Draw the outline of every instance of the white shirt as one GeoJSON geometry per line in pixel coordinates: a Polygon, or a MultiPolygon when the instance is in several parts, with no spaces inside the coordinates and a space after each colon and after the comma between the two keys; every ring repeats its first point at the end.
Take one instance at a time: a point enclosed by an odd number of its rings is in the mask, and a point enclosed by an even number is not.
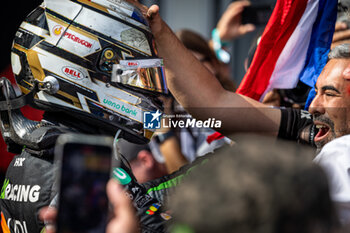
{"type": "Polygon", "coordinates": [[[314,162],[320,165],[325,171],[327,175],[330,187],[330,191],[331,197],[333,201],[336,205],[340,219],[343,224],[350,224],[350,135],[347,135],[336,139],[328,143],[323,147],[321,151],[314,160],[314,162]]]}

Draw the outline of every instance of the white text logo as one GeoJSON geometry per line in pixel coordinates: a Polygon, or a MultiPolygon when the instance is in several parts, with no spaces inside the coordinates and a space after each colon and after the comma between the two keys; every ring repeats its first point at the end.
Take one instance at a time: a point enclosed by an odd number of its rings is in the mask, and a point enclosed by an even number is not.
{"type": "Polygon", "coordinates": [[[63,67],[62,70],[64,74],[68,77],[73,79],[82,80],[84,77],[83,73],[77,69],[70,67],[63,67]]]}
{"type": "Polygon", "coordinates": [[[14,167],[22,167],[23,165],[24,160],[25,162],[25,158],[18,158],[15,160],[14,167]]]}
{"type": "Polygon", "coordinates": [[[14,233],[28,233],[27,226],[26,227],[26,222],[24,221],[14,220],[16,219],[12,220],[10,217],[7,222],[7,225],[10,226],[10,223],[13,222],[14,226],[14,233]]]}
{"type": "Polygon", "coordinates": [[[34,203],[38,201],[39,199],[40,191],[41,187],[39,185],[35,185],[31,187],[30,185],[24,185],[12,184],[8,183],[5,189],[5,192],[4,199],[7,200],[19,202],[28,202],[34,203]]]}
{"type": "Polygon", "coordinates": [[[219,120],[214,119],[216,118],[208,118],[210,119],[204,121],[195,119],[193,118],[189,118],[181,120],[175,120],[163,118],[162,124],[164,128],[209,128],[216,129],[221,128],[222,122],[219,120]]]}

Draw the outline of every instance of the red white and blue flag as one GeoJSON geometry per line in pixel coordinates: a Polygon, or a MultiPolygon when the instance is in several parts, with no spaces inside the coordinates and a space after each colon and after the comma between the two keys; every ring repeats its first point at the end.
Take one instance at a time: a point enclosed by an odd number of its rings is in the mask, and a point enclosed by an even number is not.
{"type": "Polygon", "coordinates": [[[256,100],[261,100],[267,92],[274,88],[283,89],[290,89],[296,87],[299,80],[313,88],[318,77],[326,63],[334,31],[337,12],[337,0],[278,0],[274,10],[261,38],[251,65],[249,69],[238,88],[237,93],[250,97],[256,100]]]}
{"type": "MultiPolygon", "coordinates": [[[[280,89],[290,89],[295,88],[299,80],[313,88],[310,92],[306,105],[308,107],[315,95],[314,86],[316,83],[317,79],[326,63],[332,40],[335,26],[337,11],[337,0],[277,0],[276,6],[264,31],[256,51],[251,65],[236,92],[259,101],[263,99],[264,95],[269,91],[275,88],[280,89]]],[[[213,141],[223,138],[223,135],[217,132],[207,138],[209,144],[213,141]]]]}

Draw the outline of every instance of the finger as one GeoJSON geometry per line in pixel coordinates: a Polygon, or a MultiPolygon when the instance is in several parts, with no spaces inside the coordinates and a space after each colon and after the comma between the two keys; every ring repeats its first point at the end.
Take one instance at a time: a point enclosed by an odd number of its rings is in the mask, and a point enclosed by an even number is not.
{"type": "Polygon", "coordinates": [[[135,214],[134,213],[134,210],[132,206],[131,201],[127,196],[121,185],[116,181],[114,180],[110,180],[107,185],[107,194],[110,201],[114,207],[114,212],[117,217],[120,213],[127,213],[131,215],[135,214]]]}
{"type": "Polygon", "coordinates": [[[227,8],[227,9],[238,8],[243,7],[243,8],[251,5],[252,4],[248,1],[236,1],[231,3],[230,3],[228,7],[227,8]]]}
{"type": "Polygon", "coordinates": [[[240,26],[239,31],[240,29],[240,34],[243,35],[250,32],[254,31],[256,29],[255,25],[251,24],[248,24],[240,26]]]}
{"type": "MultiPolygon", "coordinates": [[[[244,6],[240,4],[237,4],[232,6],[228,9],[227,9],[225,13],[233,17],[234,16],[238,15],[238,14],[242,13],[245,7],[246,6],[244,6]]],[[[236,1],[235,3],[237,3],[236,1]]]]}
{"type": "Polygon", "coordinates": [[[115,220],[110,221],[107,226],[106,231],[106,233],[117,233],[115,232],[126,230],[121,228],[123,228],[118,220],[119,219],[115,219],[115,220]]]}
{"type": "Polygon", "coordinates": [[[239,1],[243,7],[247,7],[251,5],[251,2],[249,1],[239,1]]]}
{"type": "Polygon", "coordinates": [[[110,201],[113,205],[115,216],[113,220],[108,224],[106,233],[111,233],[123,231],[123,232],[132,233],[137,232],[138,227],[138,223],[136,217],[135,212],[132,206],[130,199],[126,196],[124,191],[121,186],[118,182],[114,180],[110,180],[107,185],[107,194],[110,201]]]}
{"type": "Polygon", "coordinates": [[[147,13],[147,17],[152,20],[153,19],[158,16],[159,16],[159,6],[155,5],[153,5],[148,9],[147,13]]]}
{"type": "Polygon", "coordinates": [[[55,225],[54,223],[56,222],[57,214],[57,209],[52,207],[45,207],[41,209],[39,213],[39,218],[45,223],[45,227],[46,233],[54,233],[56,232],[55,225]]]}
{"type": "Polygon", "coordinates": [[[39,213],[39,218],[43,221],[47,221],[54,222],[56,220],[57,214],[57,209],[52,207],[45,207],[41,209],[39,213]]]}
{"type": "Polygon", "coordinates": [[[348,40],[342,40],[334,42],[332,42],[331,46],[331,50],[332,49],[339,45],[344,44],[349,44],[350,42],[350,38],[346,39],[348,40]]]}
{"type": "Polygon", "coordinates": [[[45,228],[45,233],[56,233],[56,229],[54,225],[50,224],[48,225],[46,225],[45,228]]]}
{"type": "Polygon", "coordinates": [[[347,24],[343,22],[337,22],[335,26],[335,31],[339,31],[347,29],[347,24]]]}
{"type": "Polygon", "coordinates": [[[39,219],[43,221],[44,221],[46,216],[46,212],[48,208],[49,207],[42,207],[44,208],[40,209],[39,214],[39,219]]]}
{"type": "Polygon", "coordinates": [[[106,189],[109,201],[111,202],[113,206],[117,206],[120,200],[120,198],[122,198],[125,196],[123,192],[124,192],[121,185],[116,181],[114,180],[110,180],[107,185],[107,187],[106,189]]]}
{"type": "Polygon", "coordinates": [[[347,39],[350,39],[350,30],[347,30],[343,31],[339,31],[335,33],[334,34],[333,39],[333,43],[339,41],[347,39]]]}
{"type": "Polygon", "coordinates": [[[226,17],[227,18],[233,18],[239,14],[243,12],[244,8],[250,5],[250,2],[246,1],[238,1],[234,2],[229,5],[224,13],[222,18],[226,17]]]}

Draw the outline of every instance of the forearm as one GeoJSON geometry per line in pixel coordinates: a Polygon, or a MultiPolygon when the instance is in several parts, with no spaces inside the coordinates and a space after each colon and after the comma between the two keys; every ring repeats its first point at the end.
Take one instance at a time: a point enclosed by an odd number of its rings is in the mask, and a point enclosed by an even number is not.
{"type": "Polygon", "coordinates": [[[175,136],[170,138],[164,142],[160,145],[160,150],[165,159],[165,163],[169,174],[174,172],[178,170],[181,167],[188,163],[188,162],[182,153],[180,145],[176,137],[175,136]]]}
{"type": "Polygon", "coordinates": [[[216,79],[193,55],[190,51],[186,49],[167,25],[162,20],[162,29],[159,33],[155,34],[156,45],[160,55],[164,60],[166,71],[167,82],[170,90],[181,105],[188,109],[191,108],[212,107],[217,105],[216,101],[224,90],[216,79]]]}
{"type": "Polygon", "coordinates": [[[150,19],[151,25],[151,29],[154,35],[159,54],[164,60],[167,71],[167,78],[169,89],[181,105],[195,118],[203,120],[210,118],[214,118],[222,121],[222,125],[221,129],[225,129],[225,134],[236,132],[259,132],[277,135],[279,127],[281,116],[280,110],[268,108],[264,105],[252,99],[224,90],[216,78],[186,49],[167,25],[159,16],[156,6],[152,6],[149,11],[151,14],[150,19]]]}

